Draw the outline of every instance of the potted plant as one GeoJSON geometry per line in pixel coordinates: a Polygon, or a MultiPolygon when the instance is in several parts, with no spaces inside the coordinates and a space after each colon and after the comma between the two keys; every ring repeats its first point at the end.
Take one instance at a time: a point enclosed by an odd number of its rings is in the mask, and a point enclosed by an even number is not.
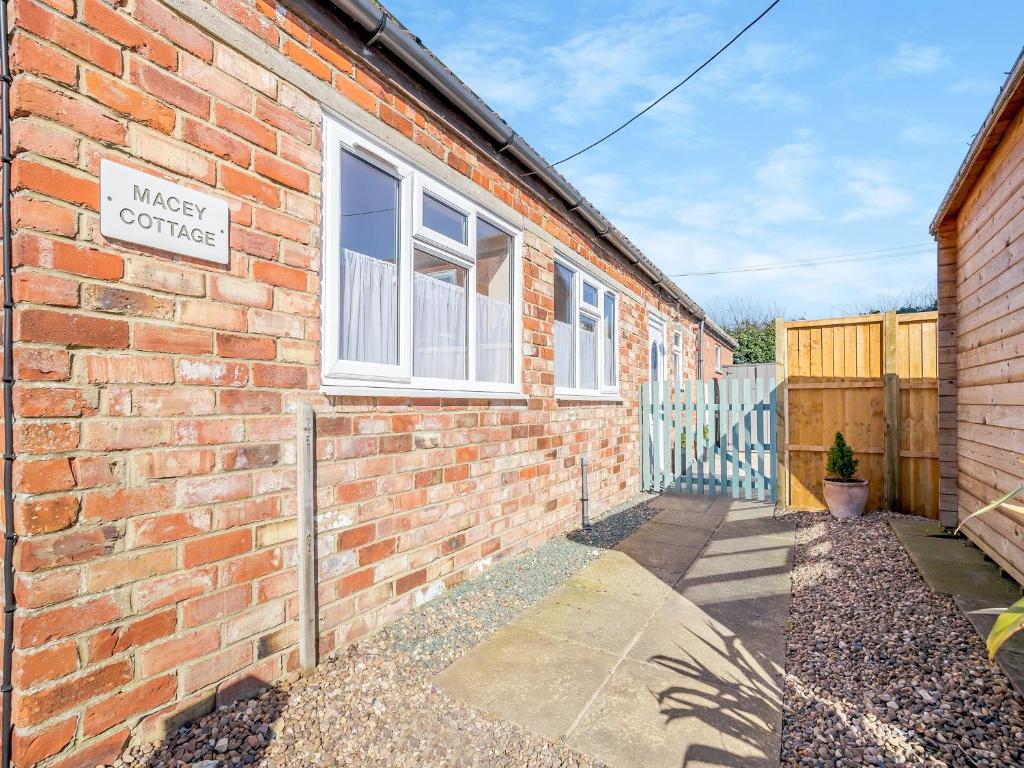
{"type": "Polygon", "coordinates": [[[828,453],[824,486],[824,497],[830,511],[837,519],[858,518],[862,516],[868,497],[868,481],[855,478],[858,462],[841,432],[836,432],[835,440],[828,453]]]}

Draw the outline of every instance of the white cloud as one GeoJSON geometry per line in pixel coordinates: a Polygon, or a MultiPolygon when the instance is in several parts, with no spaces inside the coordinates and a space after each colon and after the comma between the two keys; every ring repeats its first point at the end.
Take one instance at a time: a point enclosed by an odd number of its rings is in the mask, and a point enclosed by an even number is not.
{"type": "Polygon", "coordinates": [[[788,144],[773,150],[754,174],[757,185],[757,192],[753,200],[751,216],[762,223],[780,223],[789,221],[812,220],[820,218],[813,188],[812,178],[822,166],[819,150],[808,141],[788,144]]]}
{"type": "Polygon", "coordinates": [[[898,182],[886,168],[879,164],[860,159],[839,161],[840,168],[846,173],[843,189],[854,202],[841,216],[839,221],[848,222],[856,222],[871,219],[882,219],[904,214],[912,208],[914,203],[914,196],[898,182]]]}
{"type": "Polygon", "coordinates": [[[901,74],[927,74],[935,72],[948,64],[948,60],[942,50],[935,46],[924,45],[912,43],[901,43],[895,55],[886,62],[886,69],[890,68],[901,74]]]}
{"type": "Polygon", "coordinates": [[[908,142],[918,144],[944,144],[955,140],[947,126],[925,121],[917,121],[906,124],[899,132],[900,138],[908,142]]]}
{"type": "Polygon", "coordinates": [[[995,96],[999,88],[999,83],[996,79],[974,78],[961,78],[951,83],[948,89],[950,93],[961,95],[978,94],[995,96]]]}

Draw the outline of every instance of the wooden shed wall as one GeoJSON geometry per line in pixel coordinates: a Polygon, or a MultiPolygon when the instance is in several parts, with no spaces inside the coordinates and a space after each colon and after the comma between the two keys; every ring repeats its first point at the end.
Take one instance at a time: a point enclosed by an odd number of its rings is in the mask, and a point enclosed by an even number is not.
{"type": "MultiPolygon", "coordinates": [[[[961,208],[955,226],[956,390],[957,394],[956,443],[958,514],[960,520],[984,504],[1021,483],[1024,476],[1024,318],[1024,110],[1016,115],[961,208]]],[[[1024,527],[1013,513],[998,510],[968,522],[966,532],[1016,578],[1024,584],[1024,527]]]]}

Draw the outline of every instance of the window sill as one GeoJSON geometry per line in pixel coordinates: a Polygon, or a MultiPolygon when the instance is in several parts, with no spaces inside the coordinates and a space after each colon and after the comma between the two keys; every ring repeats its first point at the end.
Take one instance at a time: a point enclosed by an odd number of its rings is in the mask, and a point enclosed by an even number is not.
{"type": "Polygon", "coordinates": [[[368,386],[331,384],[323,383],[320,388],[321,393],[331,396],[406,398],[415,398],[506,401],[525,403],[528,399],[527,395],[513,391],[504,391],[448,390],[394,386],[368,386]]]}
{"type": "Polygon", "coordinates": [[[623,401],[621,395],[608,393],[604,394],[594,394],[576,393],[558,392],[555,399],[560,402],[567,401],[601,402],[612,404],[621,404],[623,401]]]}

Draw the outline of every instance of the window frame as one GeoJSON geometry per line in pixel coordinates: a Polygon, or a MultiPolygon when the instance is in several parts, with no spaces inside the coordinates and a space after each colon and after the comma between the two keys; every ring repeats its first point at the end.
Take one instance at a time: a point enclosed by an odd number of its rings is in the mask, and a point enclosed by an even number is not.
{"type": "Polygon", "coordinates": [[[683,380],[682,371],[683,351],[681,330],[676,330],[673,334],[672,358],[674,367],[673,380],[677,386],[681,386],[683,380]]]}
{"type": "Polygon", "coordinates": [[[321,230],[321,390],[330,395],[397,394],[435,395],[439,397],[486,397],[522,399],[522,231],[503,218],[452,189],[384,143],[325,111],[323,119],[321,230]],[[398,256],[399,313],[398,322],[398,365],[342,360],[340,356],[341,286],[340,278],[341,208],[341,157],[344,150],[399,179],[398,256]],[[443,379],[413,375],[413,312],[414,254],[416,247],[467,269],[467,375],[465,379],[443,379]],[[510,383],[477,380],[476,317],[476,222],[479,217],[511,238],[510,309],[512,316],[510,383]],[[467,246],[422,225],[422,196],[425,192],[467,216],[467,246]]]}
{"type": "Polygon", "coordinates": [[[660,382],[666,382],[670,381],[666,338],[668,329],[666,319],[648,309],[648,317],[647,366],[648,381],[654,381],[653,372],[653,360],[651,354],[651,348],[656,345],[659,363],[659,376],[656,380],[660,382]]]}
{"type": "Polygon", "coordinates": [[[619,400],[619,361],[620,345],[619,341],[620,327],[619,323],[621,294],[611,286],[607,280],[603,280],[593,271],[583,268],[573,260],[556,253],[552,271],[552,275],[557,264],[572,272],[572,305],[570,315],[573,331],[573,347],[571,351],[573,362],[574,386],[566,387],[555,384],[555,398],[564,400],[594,399],[619,400]],[[596,322],[596,388],[584,388],[580,386],[581,378],[581,315],[596,322]],[[606,294],[614,298],[614,319],[613,354],[616,374],[614,385],[606,385],[604,378],[604,358],[605,326],[604,301],[606,294]],[[597,288],[597,303],[593,305],[583,301],[583,283],[597,288]]]}
{"type": "Polygon", "coordinates": [[[722,354],[721,356],[722,349],[721,344],[716,343],[715,348],[715,373],[722,373],[722,354]]]}

